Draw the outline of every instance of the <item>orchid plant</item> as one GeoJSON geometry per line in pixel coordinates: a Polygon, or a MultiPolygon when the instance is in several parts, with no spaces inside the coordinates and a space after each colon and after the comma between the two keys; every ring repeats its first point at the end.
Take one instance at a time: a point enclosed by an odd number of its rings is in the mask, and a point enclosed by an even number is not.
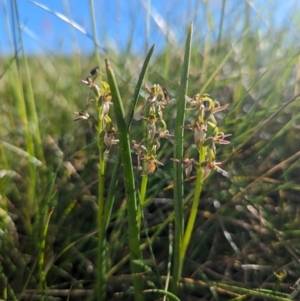
{"type": "Polygon", "coordinates": [[[186,100],[189,107],[186,112],[192,112],[193,119],[190,124],[183,127],[184,128],[194,131],[194,144],[190,145],[185,152],[183,158],[172,158],[173,161],[183,164],[183,168],[187,179],[190,180],[193,167],[196,171],[196,186],[189,218],[183,237],[183,241],[180,252],[179,275],[181,272],[186,252],[190,241],[196,218],[197,209],[199,205],[200,197],[204,180],[208,177],[212,170],[216,170],[228,178],[228,173],[220,167],[225,163],[223,162],[216,162],[216,144],[225,145],[231,143],[226,138],[232,135],[221,132],[216,121],[215,114],[226,109],[228,104],[221,106],[218,101],[211,99],[208,94],[197,94],[191,98],[186,95],[186,100]],[[195,159],[192,155],[196,148],[199,157],[195,159]]]}

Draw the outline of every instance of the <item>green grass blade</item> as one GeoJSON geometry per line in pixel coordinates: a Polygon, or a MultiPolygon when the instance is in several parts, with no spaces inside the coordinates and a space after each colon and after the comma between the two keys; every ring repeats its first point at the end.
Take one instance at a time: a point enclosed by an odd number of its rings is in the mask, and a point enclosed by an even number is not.
{"type": "Polygon", "coordinates": [[[176,295],[164,290],[160,289],[150,289],[148,290],[144,290],[143,293],[146,294],[156,294],[158,293],[168,297],[169,300],[180,301],[180,300],[176,295]]]}
{"type": "Polygon", "coordinates": [[[40,289],[42,290],[46,289],[47,284],[46,283],[45,261],[45,251],[47,233],[48,233],[50,219],[53,212],[54,208],[51,208],[47,213],[44,223],[42,226],[43,227],[40,244],[40,250],[39,263],[38,261],[40,279],[39,280],[40,289]]]}
{"type": "MultiPolygon", "coordinates": [[[[174,192],[175,226],[175,238],[176,242],[174,252],[173,282],[172,287],[173,292],[176,292],[177,288],[177,283],[179,279],[181,271],[180,260],[179,260],[184,228],[184,220],[183,197],[183,169],[181,164],[174,162],[174,192]]],[[[181,159],[183,156],[183,140],[184,130],[183,128],[185,117],[186,102],[185,97],[187,93],[188,85],[188,78],[189,72],[191,51],[192,39],[193,26],[191,22],[189,29],[186,41],[184,60],[183,71],[182,69],[181,85],[179,94],[179,98],[177,104],[177,116],[175,132],[175,137],[174,158],[181,159]]]]}
{"type": "MultiPolygon", "coordinates": [[[[104,229],[107,229],[110,220],[114,199],[116,188],[118,182],[119,172],[121,164],[121,157],[120,152],[114,166],[114,170],[112,176],[108,193],[107,201],[105,206],[104,221],[104,229]]],[[[138,99],[143,82],[149,63],[155,47],[154,44],[149,51],[146,57],[137,83],[135,89],[129,110],[126,120],[126,126],[128,131],[129,131],[134,113],[135,109],[138,99]]]]}
{"type": "MultiPolygon", "coordinates": [[[[44,157],[42,146],[42,139],[39,126],[38,114],[37,111],[34,97],[32,81],[27,58],[23,41],[23,38],[20,26],[18,27],[19,33],[19,37],[21,46],[22,54],[22,58],[24,66],[26,77],[26,82],[25,97],[27,101],[26,104],[28,109],[28,113],[29,122],[33,122],[35,130],[32,133],[33,140],[35,144],[35,150],[37,158],[44,163],[45,162],[44,157]]],[[[15,10],[17,22],[19,24],[21,24],[19,17],[19,15],[17,3],[15,3],[15,10]]]]}
{"type": "Polygon", "coordinates": [[[221,42],[222,35],[223,25],[224,21],[225,13],[226,0],[222,0],[222,4],[221,15],[219,28],[218,41],[218,47],[220,50],[221,42]]]}
{"type": "Polygon", "coordinates": [[[98,64],[100,64],[100,60],[99,53],[97,50],[97,45],[99,45],[97,37],[97,32],[96,19],[95,14],[94,1],[92,0],[90,0],[90,11],[92,23],[93,35],[93,39],[95,50],[95,57],[97,61],[98,64]]]}
{"type": "Polygon", "coordinates": [[[135,109],[138,99],[140,92],[144,79],[149,63],[155,47],[155,43],[150,49],[146,57],[137,83],[135,89],[133,97],[128,113],[126,120],[126,123],[129,131],[130,128],[130,126],[134,113],[135,109]]]}
{"type": "MultiPolygon", "coordinates": [[[[114,109],[118,127],[120,143],[120,149],[124,175],[124,181],[126,190],[127,204],[129,244],[131,263],[131,273],[138,273],[143,271],[140,266],[133,262],[141,260],[140,243],[140,238],[138,226],[136,218],[137,216],[137,203],[136,192],[130,146],[130,139],[125,120],[125,113],[113,70],[109,62],[106,59],[106,70],[108,82],[110,86],[112,96],[114,103],[114,109]]],[[[140,293],[142,289],[142,280],[138,277],[134,277],[134,282],[135,300],[139,301],[143,300],[143,296],[140,293]]]]}

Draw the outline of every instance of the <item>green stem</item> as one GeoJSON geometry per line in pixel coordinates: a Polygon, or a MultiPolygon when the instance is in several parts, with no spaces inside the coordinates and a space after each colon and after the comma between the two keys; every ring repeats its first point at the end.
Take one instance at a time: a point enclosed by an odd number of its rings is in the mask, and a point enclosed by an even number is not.
{"type": "Polygon", "coordinates": [[[41,238],[40,246],[39,265],[39,277],[40,275],[39,287],[41,290],[45,290],[46,288],[46,281],[45,262],[45,252],[46,238],[49,226],[50,219],[54,209],[52,207],[47,213],[43,227],[44,227],[41,238]]]}
{"type": "Polygon", "coordinates": [[[193,201],[191,210],[186,229],[184,235],[182,245],[180,252],[180,268],[179,270],[181,275],[183,265],[185,258],[186,252],[192,236],[192,232],[194,228],[195,221],[197,216],[198,208],[200,200],[200,197],[203,185],[203,176],[204,170],[203,172],[202,164],[205,160],[206,147],[205,147],[202,142],[199,147],[199,162],[200,166],[197,171],[196,186],[193,198],[193,201]]]}
{"type": "Polygon", "coordinates": [[[145,176],[142,176],[141,186],[140,195],[140,206],[138,206],[138,219],[139,229],[141,225],[141,219],[142,213],[141,215],[141,210],[143,210],[143,207],[146,201],[146,195],[148,179],[148,175],[143,175],[145,176]]]}
{"type": "MultiPolygon", "coordinates": [[[[21,124],[22,131],[24,135],[25,141],[25,147],[26,151],[30,156],[35,157],[34,144],[33,135],[30,129],[29,125],[31,121],[27,109],[26,99],[24,96],[24,88],[21,79],[20,68],[21,62],[18,56],[18,50],[19,49],[15,48],[15,58],[12,62],[11,67],[9,74],[9,83],[11,83],[11,87],[12,99],[14,99],[14,103],[12,105],[18,110],[19,118],[18,124],[21,124]]],[[[31,216],[37,213],[35,189],[36,188],[37,170],[33,165],[29,163],[27,169],[28,167],[28,179],[30,179],[27,186],[27,210],[22,211],[27,215],[26,220],[30,220],[31,216]]],[[[11,2],[11,13],[14,19],[13,26],[19,29],[19,18],[17,2],[16,0],[11,2]]],[[[29,234],[32,230],[32,226],[29,222],[27,229],[26,229],[29,234]]],[[[14,37],[20,39],[20,29],[19,31],[19,35],[16,34],[14,37]]]]}
{"type": "Polygon", "coordinates": [[[97,218],[98,230],[98,243],[97,266],[98,269],[97,274],[97,297],[99,301],[105,300],[106,296],[106,257],[105,246],[103,246],[103,238],[105,230],[103,226],[104,200],[104,181],[105,169],[104,150],[104,146],[103,141],[100,137],[103,130],[102,104],[98,103],[100,101],[100,95],[97,95],[98,102],[97,103],[97,114],[98,118],[97,135],[98,142],[99,162],[98,177],[99,181],[98,184],[98,214],[97,218]]]}
{"type": "Polygon", "coordinates": [[[287,301],[291,299],[289,298],[282,297],[280,296],[276,296],[276,292],[270,291],[268,292],[260,290],[256,290],[240,287],[222,283],[214,282],[210,282],[209,285],[224,289],[229,291],[234,292],[241,294],[247,294],[252,296],[256,296],[262,299],[272,300],[283,301],[287,301]]]}
{"type": "Polygon", "coordinates": [[[159,289],[147,289],[149,290],[145,290],[144,289],[143,294],[158,294],[158,293],[168,297],[170,299],[168,300],[180,301],[180,299],[175,295],[165,290],[159,289]]]}
{"type": "MultiPolygon", "coordinates": [[[[175,233],[174,256],[172,276],[172,292],[177,296],[178,282],[181,275],[180,258],[180,253],[184,230],[184,217],[183,194],[183,166],[174,161],[174,201],[175,223],[175,233]]],[[[183,141],[184,131],[183,127],[185,119],[186,102],[185,97],[187,93],[189,71],[191,52],[192,38],[193,26],[191,22],[186,40],[184,61],[181,79],[181,83],[178,103],[177,104],[177,114],[175,131],[174,158],[181,159],[183,158],[183,141]]]]}

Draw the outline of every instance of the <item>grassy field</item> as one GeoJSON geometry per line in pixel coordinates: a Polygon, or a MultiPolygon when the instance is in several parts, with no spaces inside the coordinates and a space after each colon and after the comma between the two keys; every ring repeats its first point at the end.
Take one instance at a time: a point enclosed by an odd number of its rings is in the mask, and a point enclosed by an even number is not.
{"type": "MultiPolygon", "coordinates": [[[[300,237],[299,186],[300,174],[299,121],[300,64],[296,21],[288,26],[267,26],[272,20],[272,10],[268,19],[261,19],[262,12],[254,13],[246,3],[237,5],[240,13],[231,21],[224,0],[221,20],[216,20],[208,0],[198,5],[205,5],[205,26],[212,29],[210,34],[202,37],[197,14],[184,25],[185,33],[176,46],[166,35],[166,47],[161,51],[149,46],[146,53],[137,56],[129,47],[119,54],[107,45],[105,52],[97,50],[93,55],[62,56],[51,53],[27,56],[21,42],[16,55],[1,55],[0,96],[0,300],[299,300],[300,290],[297,281],[300,277],[299,255],[300,237]],[[239,33],[236,24],[242,29],[239,33]]],[[[96,18],[91,8],[91,19],[96,18]]]]}

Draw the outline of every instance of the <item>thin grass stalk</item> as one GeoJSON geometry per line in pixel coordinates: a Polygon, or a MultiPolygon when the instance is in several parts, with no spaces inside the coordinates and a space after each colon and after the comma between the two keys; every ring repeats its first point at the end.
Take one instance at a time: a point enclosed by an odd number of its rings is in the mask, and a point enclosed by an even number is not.
{"type": "Polygon", "coordinates": [[[200,167],[198,167],[197,173],[195,190],[190,214],[187,225],[184,235],[183,240],[182,247],[180,251],[180,265],[181,269],[182,269],[187,249],[190,242],[191,241],[192,233],[197,215],[200,198],[203,185],[203,175],[204,171],[203,170],[202,165],[205,161],[206,147],[205,147],[202,142],[199,147],[199,163],[200,167]]]}
{"type": "MultiPolygon", "coordinates": [[[[17,3],[15,3],[15,10],[16,20],[19,25],[18,28],[18,34],[22,52],[22,59],[25,70],[26,78],[26,100],[28,121],[31,125],[29,129],[32,140],[34,150],[32,151],[38,160],[45,164],[45,161],[42,144],[42,138],[40,132],[39,122],[36,108],[33,90],[30,72],[29,69],[28,62],[23,42],[22,32],[21,32],[19,16],[17,3]]],[[[32,197],[31,206],[31,214],[35,214],[36,218],[37,224],[40,224],[41,220],[45,214],[46,207],[43,209],[44,204],[40,204],[35,193],[37,182],[40,181],[39,185],[43,186],[46,181],[44,176],[38,177],[38,170],[33,169],[30,176],[29,180],[31,188],[32,197]]],[[[44,266],[42,267],[40,265],[40,271],[42,269],[42,273],[40,273],[41,281],[42,286],[46,285],[46,278],[44,266]]],[[[41,252],[41,256],[43,256],[43,252],[41,252]]]]}
{"type": "Polygon", "coordinates": [[[57,229],[61,229],[60,228],[63,224],[65,220],[70,214],[73,210],[76,204],[77,204],[77,200],[72,200],[62,213],[59,219],[56,223],[57,227],[57,229]]]}
{"type": "Polygon", "coordinates": [[[298,53],[298,57],[296,65],[296,76],[295,81],[294,94],[298,94],[300,91],[300,56],[298,53]]]}
{"type": "Polygon", "coordinates": [[[91,0],[89,1],[90,5],[90,12],[92,24],[93,34],[93,38],[95,50],[95,57],[98,64],[100,64],[100,58],[98,50],[98,44],[99,46],[97,35],[96,17],[95,16],[94,0],[91,0]]]}
{"type": "Polygon", "coordinates": [[[126,117],[126,124],[128,128],[129,131],[131,124],[131,122],[132,120],[134,115],[136,106],[139,96],[144,80],[145,76],[146,76],[147,70],[150,60],[155,48],[155,44],[153,44],[148,52],[144,62],[143,65],[142,69],[139,76],[138,81],[135,88],[134,93],[130,107],[126,117]]]}
{"type": "MultiPolygon", "coordinates": [[[[217,291],[217,289],[221,289],[222,294],[223,293],[227,291],[231,293],[234,292],[240,294],[247,294],[249,299],[249,295],[251,296],[255,296],[260,297],[260,300],[269,300],[286,301],[290,300],[290,295],[282,293],[277,292],[272,290],[262,289],[255,289],[257,290],[227,284],[213,281],[201,280],[196,280],[188,278],[183,278],[181,283],[185,286],[190,286],[207,288],[214,287],[217,291]]],[[[235,299],[230,299],[233,300],[235,299]]]]}
{"type": "Polygon", "coordinates": [[[103,130],[103,122],[102,105],[99,104],[100,99],[100,95],[96,95],[97,101],[97,114],[98,122],[97,127],[98,153],[99,157],[98,178],[98,211],[97,215],[98,237],[98,241],[97,264],[97,283],[96,287],[98,301],[105,300],[106,296],[106,262],[105,251],[102,246],[103,235],[105,237],[104,221],[104,191],[105,169],[105,160],[104,155],[105,149],[103,139],[99,138],[103,130]]]}
{"type": "Polygon", "coordinates": [[[58,260],[63,255],[78,243],[83,241],[84,240],[94,236],[99,231],[92,231],[84,236],[70,243],[65,247],[64,248],[61,252],[56,255],[54,260],[52,261],[54,262],[58,260]]]}
{"type": "Polygon", "coordinates": [[[225,13],[226,0],[222,0],[222,6],[221,13],[222,11],[221,15],[219,28],[218,41],[218,49],[220,49],[221,45],[222,34],[223,26],[224,19],[225,13]]]}
{"type": "Polygon", "coordinates": [[[141,225],[141,219],[142,213],[141,215],[141,210],[143,210],[143,206],[145,205],[146,199],[146,195],[148,179],[148,175],[144,175],[142,178],[140,192],[140,206],[138,208],[138,220],[139,228],[141,225]]]}
{"type": "MultiPolygon", "coordinates": [[[[130,139],[125,120],[125,113],[113,70],[109,62],[106,59],[106,69],[107,77],[111,90],[112,98],[114,101],[114,109],[118,127],[120,142],[120,149],[124,175],[124,180],[126,192],[127,205],[128,223],[129,244],[131,263],[131,273],[136,274],[142,272],[143,270],[142,266],[134,262],[142,260],[140,248],[140,238],[137,220],[137,203],[136,192],[133,169],[130,147],[130,139]]],[[[133,284],[134,282],[134,292],[136,301],[143,301],[143,296],[141,293],[143,287],[143,283],[141,277],[134,277],[133,284]]]]}
{"type": "Polygon", "coordinates": [[[23,42],[22,32],[21,32],[19,16],[18,10],[17,3],[15,3],[15,8],[16,20],[19,25],[18,28],[19,33],[18,34],[21,46],[23,57],[22,57],[26,73],[27,80],[26,85],[27,85],[26,94],[28,113],[29,122],[34,124],[34,129],[32,132],[32,136],[34,140],[35,144],[35,148],[36,156],[41,162],[45,163],[42,145],[42,140],[39,127],[39,123],[38,118],[34,97],[32,83],[27,58],[23,42]]]}
{"type": "MultiPolygon", "coordinates": [[[[0,181],[0,192],[2,196],[2,209],[4,209],[8,214],[7,199],[6,195],[7,191],[7,185],[2,181],[0,181]]],[[[2,168],[3,169],[9,169],[9,165],[7,159],[4,148],[0,139],[0,165],[2,168]]],[[[0,137],[4,137],[5,127],[5,122],[2,117],[0,121],[0,137]]]]}
{"type": "Polygon", "coordinates": [[[210,285],[213,286],[227,290],[232,292],[248,294],[248,296],[254,296],[258,297],[262,299],[277,301],[285,301],[292,300],[289,298],[282,297],[280,296],[276,296],[276,292],[272,291],[267,292],[267,290],[260,291],[259,289],[257,290],[250,289],[236,286],[231,285],[222,283],[214,282],[209,282],[210,285]]]}
{"type": "Polygon", "coordinates": [[[156,294],[158,293],[168,297],[168,300],[181,301],[176,295],[169,292],[165,290],[159,289],[148,289],[150,290],[145,290],[144,289],[143,294],[156,294]]]}
{"type": "MultiPolygon", "coordinates": [[[[171,273],[172,260],[173,254],[173,224],[171,223],[169,223],[169,251],[168,258],[167,271],[166,280],[164,288],[165,291],[167,291],[169,290],[169,286],[171,273]]],[[[166,297],[167,297],[165,294],[163,301],[166,301],[166,297]]]]}
{"type": "Polygon", "coordinates": [[[145,50],[147,51],[149,47],[150,33],[150,18],[151,4],[151,0],[147,0],[147,5],[145,23],[146,27],[145,25],[146,32],[145,41],[145,50]]]}
{"type": "MultiPolygon", "coordinates": [[[[142,177],[140,189],[139,200],[140,203],[138,207],[137,218],[139,228],[141,227],[142,211],[144,206],[146,202],[146,196],[148,180],[148,174],[144,174],[142,177]]],[[[148,130],[147,127],[144,130],[145,136],[147,143],[147,149],[149,153],[150,145],[150,135],[148,130]]],[[[143,162],[143,170],[145,170],[146,162],[143,162]]]]}
{"type": "Polygon", "coordinates": [[[42,234],[40,244],[40,253],[38,262],[39,270],[39,289],[44,290],[45,290],[47,286],[46,283],[45,261],[45,251],[46,239],[48,231],[50,219],[52,214],[54,210],[54,208],[53,208],[48,211],[44,222],[42,234]]]}
{"type": "MultiPolygon", "coordinates": [[[[22,300],[22,297],[30,281],[32,281],[33,278],[37,284],[35,277],[34,278],[33,274],[36,269],[36,267],[39,258],[37,258],[34,262],[34,263],[30,268],[30,269],[27,267],[28,271],[28,275],[26,280],[23,282],[23,286],[21,290],[21,291],[18,296],[19,300],[22,300]]],[[[27,266],[27,262],[25,261],[27,260],[23,259],[24,263],[24,266],[27,266]]]]}
{"type": "Polygon", "coordinates": [[[42,145],[42,140],[40,131],[39,127],[39,123],[36,109],[31,80],[31,78],[28,65],[27,57],[24,51],[24,47],[22,45],[23,53],[23,58],[25,66],[26,73],[27,79],[27,101],[29,114],[30,122],[33,122],[35,129],[33,132],[33,138],[35,142],[36,157],[42,162],[45,163],[45,160],[42,145]]]}
{"type": "MultiPolygon", "coordinates": [[[[23,87],[19,75],[18,68],[16,60],[13,60],[9,74],[9,82],[12,83],[11,88],[12,96],[15,101],[14,105],[17,109],[20,120],[19,123],[22,124],[22,128],[24,135],[26,152],[28,153],[30,157],[35,157],[34,148],[34,144],[32,136],[28,126],[29,122],[26,107],[23,91],[23,87]]],[[[25,210],[22,209],[23,214],[25,215],[28,222],[26,225],[26,230],[29,234],[32,230],[29,222],[31,213],[35,211],[34,205],[35,195],[36,168],[29,161],[27,166],[28,174],[27,197],[25,206],[26,206],[25,210]]]]}
{"type": "MultiPolygon", "coordinates": [[[[150,254],[151,258],[153,261],[154,262],[156,261],[154,251],[152,247],[153,241],[151,241],[149,236],[148,229],[147,221],[145,218],[143,208],[141,211],[142,215],[142,219],[144,228],[144,232],[146,237],[146,241],[148,242],[148,247],[150,254]]],[[[157,278],[158,286],[167,290],[166,285],[168,288],[168,284],[165,285],[165,288],[162,281],[160,272],[157,265],[156,264],[153,268],[153,274],[155,274],[157,278]]],[[[171,252],[168,257],[168,274],[170,278],[170,272],[172,256],[172,252],[171,252]]],[[[142,250],[141,247],[140,245],[140,250],[142,250]]],[[[168,278],[168,282],[169,284],[169,280],[168,278]]]]}
{"type": "MultiPolygon", "coordinates": [[[[174,199],[175,221],[175,234],[174,257],[174,263],[172,275],[173,279],[172,284],[172,290],[176,295],[178,282],[181,275],[180,254],[184,230],[184,217],[183,194],[183,166],[174,162],[173,169],[174,167],[174,199]]],[[[175,131],[174,152],[174,158],[183,159],[183,141],[184,129],[183,129],[185,118],[186,101],[185,97],[187,93],[191,51],[192,40],[193,24],[191,23],[189,27],[188,33],[186,41],[184,59],[178,103],[177,104],[177,115],[175,131]]]]}
{"type": "MultiPolygon", "coordinates": [[[[4,148],[0,139],[0,165],[2,168],[3,169],[9,169],[9,163],[8,163],[4,148]]],[[[3,132],[4,126],[4,122],[2,118],[1,117],[0,126],[0,137],[4,137],[4,130],[3,132]]],[[[1,187],[1,192],[2,192],[6,191],[2,189],[6,187],[1,187]]]]}

